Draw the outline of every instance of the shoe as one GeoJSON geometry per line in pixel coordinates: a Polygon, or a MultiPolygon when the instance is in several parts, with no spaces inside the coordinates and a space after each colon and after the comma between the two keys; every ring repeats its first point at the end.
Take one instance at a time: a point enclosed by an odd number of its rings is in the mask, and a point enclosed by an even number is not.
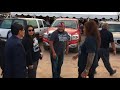
{"type": "Polygon", "coordinates": [[[109,75],[112,76],[116,73],[116,70],[114,70],[112,71],[114,72],[109,75]]]}
{"type": "Polygon", "coordinates": [[[62,77],[60,76],[60,78],[64,78],[62,77]]]}

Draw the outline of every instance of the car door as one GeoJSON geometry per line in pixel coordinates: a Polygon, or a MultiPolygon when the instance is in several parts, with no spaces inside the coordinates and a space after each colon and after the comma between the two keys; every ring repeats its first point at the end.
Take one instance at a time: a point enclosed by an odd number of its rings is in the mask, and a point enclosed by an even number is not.
{"type": "Polygon", "coordinates": [[[44,34],[47,30],[49,26],[49,24],[48,26],[45,20],[42,21],[44,22],[42,22],[44,27],[44,32],[43,30],[44,34]]]}
{"type": "Polygon", "coordinates": [[[40,35],[43,35],[44,33],[44,26],[42,22],[42,20],[38,20],[39,25],[40,35]]]}

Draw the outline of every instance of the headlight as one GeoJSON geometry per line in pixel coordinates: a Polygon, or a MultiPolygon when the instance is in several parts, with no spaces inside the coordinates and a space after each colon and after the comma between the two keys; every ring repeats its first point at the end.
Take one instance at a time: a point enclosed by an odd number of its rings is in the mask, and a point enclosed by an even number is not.
{"type": "Polygon", "coordinates": [[[72,35],[72,40],[78,40],[79,39],[79,35],[72,35]]]}
{"type": "Polygon", "coordinates": [[[48,34],[46,33],[45,32],[43,37],[45,38],[48,38],[48,34]]]}

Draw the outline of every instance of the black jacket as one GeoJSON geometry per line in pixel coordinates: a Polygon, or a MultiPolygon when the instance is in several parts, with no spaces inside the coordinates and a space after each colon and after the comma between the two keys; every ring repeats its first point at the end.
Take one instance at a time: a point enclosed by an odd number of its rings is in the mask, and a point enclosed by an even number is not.
{"type": "Polygon", "coordinates": [[[26,78],[26,57],[24,48],[20,39],[13,35],[12,37],[8,39],[6,44],[5,47],[5,60],[4,64],[5,64],[3,77],[6,78],[26,78]]]}
{"type": "Polygon", "coordinates": [[[28,36],[25,36],[22,41],[22,43],[25,49],[26,53],[26,58],[27,66],[30,65],[32,65],[34,62],[39,60],[40,58],[40,56],[41,48],[40,51],[36,52],[37,53],[33,52],[33,43],[34,43],[32,38],[28,36]]]}
{"type": "Polygon", "coordinates": [[[0,66],[3,71],[4,66],[4,62],[3,64],[5,58],[4,54],[5,44],[6,42],[1,40],[0,38],[0,66]]]}

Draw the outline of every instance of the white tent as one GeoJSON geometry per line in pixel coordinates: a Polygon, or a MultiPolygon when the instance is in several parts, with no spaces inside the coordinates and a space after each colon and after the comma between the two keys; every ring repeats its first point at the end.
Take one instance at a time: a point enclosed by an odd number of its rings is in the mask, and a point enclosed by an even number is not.
{"type": "Polygon", "coordinates": [[[68,17],[66,16],[73,18],[71,17],[81,18],[79,17],[85,18],[89,18],[93,19],[96,18],[100,19],[104,18],[109,19],[111,18],[116,19],[118,18],[118,12],[11,12],[11,15],[14,16],[17,14],[18,15],[22,15],[23,13],[23,15],[38,16],[42,15],[43,16],[48,16],[52,17],[53,16],[58,17],[62,16],[63,17],[68,17]]]}

